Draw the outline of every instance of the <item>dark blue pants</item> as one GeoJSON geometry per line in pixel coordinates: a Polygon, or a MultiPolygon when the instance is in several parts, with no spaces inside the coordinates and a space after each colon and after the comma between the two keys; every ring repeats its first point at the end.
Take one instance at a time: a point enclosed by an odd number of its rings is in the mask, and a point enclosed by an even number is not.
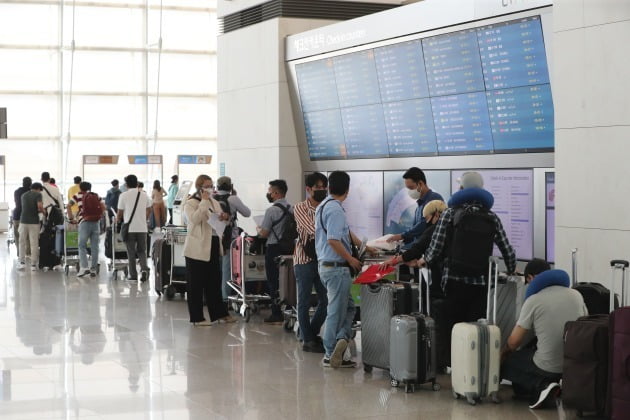
{"type": "Polygon", "coordinates": [[[301,338],[304,342],[314,341],[316,336],[318,335],[327,315],[327,292],[319,277],[317,260],[309,263],[295,265],[294,268],[297,285],[297,298],[298,296],[297,311],[298,321],[300,326],[301,338]],[[313,287],[315,288],[318,298],[318,305],[312,320],[310,317],[310,299],[313,287]]]}
{"type": "Polygon", "coordinates": [[[271,310],[273,314],[278,315],[282,314],[279,303],[279,270],[278,263],[275,261],[277,257],[281,256],[280,248],[278,244],[267,245],[265,256],[265,269],[269,294],[272,300],[271,310]]]}

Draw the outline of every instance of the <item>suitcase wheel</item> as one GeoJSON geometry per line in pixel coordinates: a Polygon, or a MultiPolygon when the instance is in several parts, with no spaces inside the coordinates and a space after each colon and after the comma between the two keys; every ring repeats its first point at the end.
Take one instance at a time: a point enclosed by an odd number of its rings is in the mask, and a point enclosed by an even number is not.
{"type": "Polygon", "coordinates": [[[372,366],[364,363],[364,364],[363,368],[365,373],[371,373],[373,368],[372,366]]]}
{"type": "Polygon", "coordinates": [[[295,323],[295,320],[291,317],[286,317],[283,323],[284,330],[287,332],[291,332],[293,331],[293,327],[295,323]]]}
{"type": "MultiPolygon", "coordinates": [[[[399,381],[395,379],[392,378],[390,382],[391,386],[394,387],[398,387],[399,385],[399,381]]],[[[407,390],[407,385],[405,385],[405,390],[407,390]]]]}
{"type": "Polygon", "coordinates": [[[413,384],[405,383],[405,391],[406,393],[410,393],[415,392],[415,385],[413,384]]]}
{"type": "Polygon", "coordinates": [[[166,289],[166,293],[165,293],[168,300],[172,300],[175,296],[176,292],[176,290],[175,286],[171,284],[166,289]]]}
{"type": "Polygon", "coordinates": [[[491,399],[493,403],[497,404],[501,403],[501,399],[499,397],[497,392],[493,392],[491,396],[491,399]]]}
{"type": "Polygon", "coordinates": [[[453,394],[454,399],[459,399],[460,397],[460,395],[454,391],[452,391],[452,396],[453,394]]]}
{"type": "Polygon", "coordinates": [[[477,402],[474,397],[469,395],[469,396],[466,397],[467,399],[468,404],[473,405],[473,406],[477,404],[477,402]]]}
{"type": "Polygon", "coordinates": [[[439,383],[435,382],[433,382],[432,386],[432,390],[438,392],[436,391],[440,391],[441,387],[439,383]]]}

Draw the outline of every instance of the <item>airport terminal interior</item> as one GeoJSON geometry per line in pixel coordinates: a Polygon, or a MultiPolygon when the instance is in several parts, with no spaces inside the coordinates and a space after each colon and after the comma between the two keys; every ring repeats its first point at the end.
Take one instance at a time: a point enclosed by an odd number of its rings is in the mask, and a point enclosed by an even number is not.
{"type": "MultiPolygon", "coordinates": [[[[263,236],[272,194],[279,194],[271,180],[285,179],[291,206],[310,197],[307,174],[347,172],[351,181],[342,212],[358,241],[380,249],[364,261],[365,267],[391,259],[400,249],[384,239],[407,234],[422,216],[421,201],[428,188],[454,204],[471,171],[479,174],[493,200],[492,207],[516,256],[516,274],[507,279],[514,292],[500,308],[500,345],[506,345],[526,296],[525,266],[538,258],[569,274],[572,282],[600,282],[626,306],[630,293],[615,276],[630,255],[628,148],[630,117],[627,42],[630,37],[630,1],[619,0],[0,0],[0,418],[8,420],[57,419],[193,419],[572,419],[589,410],[563,400],[566,385],[559,382],[541,408],[513,395],[517,389],[507,380],[494,377],[498,392],[475,401],[459,394],[459,356],[469,350],[440,346],[431,360],[452,360],[437,370],[436,382],[407,386],[396,378],[392,360],[398,352],[382,302],[367,299],[380,286],[352,285],[349,297],[358,309],[341,366],[353,359],[357,366],[333,369],[335,355],[309,351],[300,339],[293,258],[281,255],[278,300],[269,297],[263,236]],[[118,185],[128,191],[136,186],[133,174],[153,199],[146,202],[148,267],[131,265],[114,206],[97,221],[88,220],[88,198],[77,229],[72,208],[78,176],[104,201],[118,185]],[[217,233],[226,207],[199,225],[184,209],[189,199],[197,207],[223,187],[249,209],[235,220],[240,230],[227,240],[221,261],[192,269],[194,229],[217,233]],[[16,208],[36,204],[21,199],[24,178],[59,187],[63,215],[54,223],[52,204],[36,222],[14,219],[16,208]],[[230,283],[199,300],[213,306],[216,297],[229,311],[210,322],[193,318],[187,287],[193,288],[192,274],[208,284],[230,283]],[[100,249],[91,271],[79,259],[79,239],[88,221],[98,227],[100,249]],[[37,226],[39,259],[18,254],[30,226],[37,226]],[[427,182],[410,186],[406,170],[421,167],[427,182]],[[386,319],[380,332],[368,320],[373,312],[386,319]],[[266,322],[281,308],[281,322],[266,322]]],[[[630,383],[611,374],[607,408],[593,410],[597,418],[630,419],[630,383]]],[[[420,370],[420,347],[432,342],[414,329],[413,369],[420,370]]],[[[491,389],[492,375],[480,373],[479,385],[465,375],[466,386],[491,389]]],[[[500,272],[509,272],[506,254],[494,246],[500,272]]],[[[403,279],[407,267],[394,270],[387,281],[403,279]]],[[[144,232],[131,229],[130,236],[145,240],[144,232]]],[[[478,350],[489,361],[493,351],[478,350]]],[[[621,357],[611,349],[611,363],[621,357]]],[[[416,277],[428,277],[418,267],[416,277]]]]}

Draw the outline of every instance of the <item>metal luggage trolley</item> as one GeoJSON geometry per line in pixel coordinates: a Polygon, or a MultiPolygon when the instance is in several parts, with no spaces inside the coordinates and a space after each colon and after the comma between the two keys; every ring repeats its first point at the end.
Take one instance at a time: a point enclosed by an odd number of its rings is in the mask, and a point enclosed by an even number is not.
{"type": "Polygon", "coordinates": [[[183,255],[183,245],[185,241],[187,233],[187,228],[184,226],[166,226],[161,229],[165,234],[165,238],[170,247],[171,254],[169,276],[169,284],[165,286],[165,294],[168,300],[173,299],[178,292],[182,294],[182,296],[186,293],[187,283],[186,279],[179,276],[173,276],[177,268],[185,269],[185,259],[183,255]]]}
{"type": "Polygon", "coordinates": [[[114,209],[110,209],[110,217],[106,217],[106,227],[105,252],[106,256],[109,260],[107,264],[108,271],[112,271],[112,277],[115,281],[117,278],[118,271],[122,270],[126,278],[128,274],[128,261],[126,244],[120,238],[118,230],[118,224],[116,221],[116,213],[114,209]]]}
{"type": "Polygon", "coordinates": [[[227,297],[235,311],[239,312],[244,317],[246,322],[248,322],[252,313],[258,312],[258,304],[263,302],[267,303],[271,302],[271,298],[267,295],[255,294],[247,294],[246,289],[246,283],[253,281],[262,281],[266,280],[265,267],[265,259],[264,255],[250,252],[250,246],[253,239],[244,232],[232,241],[230,249],[230,262],[231,280],[227,283],[237,294],[227,297]]]}
{"type": "Polygon", "coordinates": [[[79,267],[78,238],[78,224],[72,223],[65,217],[64,223],[63,244],[64,272],[68,276],[70,266],[74,265],[77,272],[79,271],[79,267]]]}

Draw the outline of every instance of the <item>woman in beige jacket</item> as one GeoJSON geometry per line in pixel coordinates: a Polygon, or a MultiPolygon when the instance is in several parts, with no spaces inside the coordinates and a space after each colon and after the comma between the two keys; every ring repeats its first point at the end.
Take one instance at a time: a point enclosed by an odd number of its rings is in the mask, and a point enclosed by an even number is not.
{"type": "Polygon", "coordinates": [[[220,204],[212,198],[213,182],[208,175],[200,175],[195,182],[196,192],[188,198],[184,206],[184,211],[188,221],[186,238],[184,246],[184,254],[186,262],[187,288],[187,298],[190,320],[195,326],[201,326],[212,325],[215,321],[224,322],[233,322],[236,320],[228,314],[226,305],[222,302],[220,257],[223,252],[220,238],[208,222],[211,214],[217,214],[220,220],[227,220],[230,216],[223,213],[220,204]],[[204,296],[208,309],[210,321],[204,320],[203,307],[204,296]]]}

